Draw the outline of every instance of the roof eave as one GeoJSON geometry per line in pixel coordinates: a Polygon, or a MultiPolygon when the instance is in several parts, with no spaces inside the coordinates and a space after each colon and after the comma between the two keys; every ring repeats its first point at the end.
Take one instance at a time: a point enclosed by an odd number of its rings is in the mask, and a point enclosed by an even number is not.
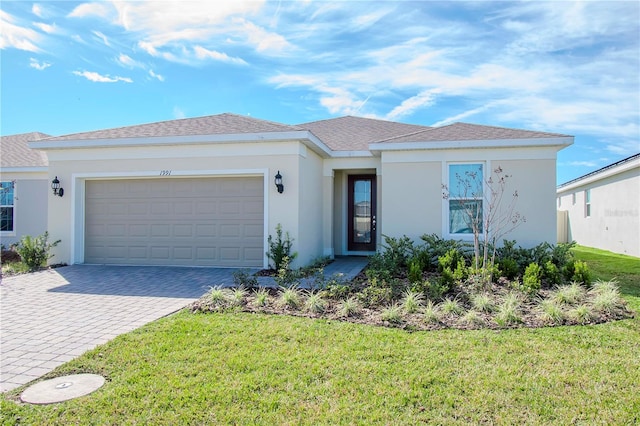
{"type": "Polygon", "coordinates": [[[393,151],[422,150],[466,149],[516,148],[523,147],[557,147],[558,151],[567,147],[574,143],[574,137],[570,136],[564,137],[537,138],[519,139],[500,139],[478,140],[442,141],[391,142],[381,142],[369,144],[369,148],[372,152],[393,151]]]}
{"type": "MultiPolygon", "coordinates": [[[[309,138],[309,131],[268,132],[252,133],[221,134],[201,135],[185,135],[150,137],[112,138],[90,139],[76,139],[58,140],[54,139],[29,142],[29,148],[42,150],[117,147],[161,146],[181,144],[182,145],[195,145],[213,143],[245,143],[269,141],[298,140],[309,138]]],[[[320,146],[319,149],[323,150],[320,146]]]]}
{"type": "Polygon", "coordinates": [[[48,171],[48,166],[6,166],[8,167],[2,166],[0,170],[3,173],[40,173],[48,171]]]}
{"type": "Polygon", "coordinates": [[[640,167],[640,158],[636,158],[614,167],[608,167],[603,170],[597,170],[557,186],[557,193],[561,193],[574,190],[579,187],[590,184],[597,181],[617,175],[628,171],[640,167]]]}

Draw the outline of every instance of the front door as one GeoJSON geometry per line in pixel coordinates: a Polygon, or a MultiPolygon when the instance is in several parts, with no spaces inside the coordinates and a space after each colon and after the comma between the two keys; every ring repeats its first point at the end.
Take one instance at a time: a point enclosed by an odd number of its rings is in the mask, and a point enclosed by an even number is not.
{"type": "Polygon", "coordinates": [[[376,245],[376,175],[349,175],[348,180],[348,251],[375,251],[376,245]]]}

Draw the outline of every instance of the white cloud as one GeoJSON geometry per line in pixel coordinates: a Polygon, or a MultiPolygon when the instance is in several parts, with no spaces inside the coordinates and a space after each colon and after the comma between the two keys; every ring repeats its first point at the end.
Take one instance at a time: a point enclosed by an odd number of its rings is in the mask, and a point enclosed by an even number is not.
{"type": "Polygon", "coordinates": [[[30,61],[29,66],[33,68],[41,71],[44,70],[52,65],[51,63],[45,62],[41,62],[34,58],[30,58],[30,61]]]}
{"type": "Polygon", "coordinates": [[[32,13],[37,16],[41,18],[43,18],[43,13],[42,9],[40,5],[36,3],[34,3],[32,7],[32,13]]]}
{"type": "Polygon", "coordinates": [[[41,52],[41,48],[37,44],[41,42],[42,38],[40,34],[33,30],[16,24],[15,18],[11,15],[1,10],[0,11],[0,28],[3,28],[0,32],[0,49],[13,48],[26,51],[35,52],[41,52]]]}
{"type": "Polygon", "coordinates": [[[178,106],[174,106],[173,111],[173,115],[175,119],[181,119],[186,117],[186,115],[183,109],[179,108],[178,106]]]}
{"type": "Polygon", "coordinates": [[[564,163],[566,165],[576,167],[576,166],[583,167],[594,167],[598,166],[599,163],[594,161],[571,161],[564,163]]]}
{"type": "Polygon", "coordinates": [[[238,65],[248,65],[243,59],[231,57],[224,53],[219,52],[215,51],[209,50],[201,46],[196,46],[193,48],[196,58],[201,59],[212,59],[218,61],[225,62],[238,65]]]}
{"type": "Polygon", "coordinates": [[[98,38],[107,46],[111,46],[111,45],[107,36],[101,32],[99,31],[92,31],[93,34],[98,38]]]}
{"type": "Polygon", "coordinates": [[[116,59],[117,62],[121,65],[128,68],[144,68],[144,65],[142,63],[135,60],[126,54],[120,53],[120,54],[116,59]]]}
{"type": "Polygon", "coordinates": [[[55,24],[52,25],[38,22],[34,22],[33,25],[42,31],[49,34],[53,34],[53,33],[57,32],[57,28],[55,24]]]}
{"type": "Polygon", "coordinates": [[[433,89],[424,91],[417,95],[404,100],[401,104],[394,108],[391,112],[386,115],[389,120],[396,120],[404,116],[410,115],[415,112],[415,110],[428,107],[435,104],[435,95],[441,91],[438,89],[433,89]]]}
{"type": "Polygon", "coordinates": [[[98,73],[94,72],[86,71],[73,71],[73,74],[79,76],[83,77],[90,81],[104,83],[108,83],[123,82],[130,83],[134,82],[130,78],[117,76],[113,77],[106,75],[102,75],[98,73]]]}
{"type": "Polygon", "coordinates": [[[84,3],[74,8],[74,10],[70,13],[69,13],[68,17],[81,18],[92,16],[96,16],[101,17],[107,19],[114,16],[114,12],[115,12],[108,2],[94,2],[90,3],[84,3]]]}
{"type": "Polygon", "coordinates": [[[149,75],[154,78],[158,79],[159,81],[164,82],[165,80],[164,76],[160,75],[161,74],[157,74],[152,70],[150,68],[149,73],[149,75]]]}
{"type": "Polygon", "coordinates": [[[286,38],[279,34],[267,30],[248,21],[242,21],[243,25],[244,33],[249,43],[259,52],[269,54],[278,55],[284,53],[291,53],[295,48],[292,44],[287,41],[286,38]]]}

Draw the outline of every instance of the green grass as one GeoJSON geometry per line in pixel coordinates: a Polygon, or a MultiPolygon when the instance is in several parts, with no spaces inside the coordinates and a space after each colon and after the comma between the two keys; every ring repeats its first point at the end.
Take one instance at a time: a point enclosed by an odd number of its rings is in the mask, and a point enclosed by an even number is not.
{"type": "Polygon", "coordinates": [[[576,246],[572,251],[578,260],[586,261],[593,275],[594,281],[598,280],[608,281],[614,279],[618,281],[620,288],[620,292],[625,298],[636,312],[640,311],[640,259],[635,257],[628,256],[592,248],[580,246],[576,246]]]}
{"type": "MultiPolygon", "coordinates": [[[[448,330],[410,333],[396,328],[375,327],[346,322],[248,313],[191,314],[184,311],[122,336],[56,369],[48,377],[79,372],[101,373],[108,379],[103,387],[91,395],[59,404],[43,406],[17,405],[13,401],[20,389],[0,396],[0,423],[5,424],[280,424],[284,425],[409,424],[637,424],[640,420],[638,352],[640,339],[640,322],[638,318],[597,325],[532,329],[482,330],[448,330]]],[[[609,277],[606,267],[592,266],[595,277],[608,280],[616,276],[622,285],[621,292],[631,306],[640,307],[640,271],[630,274],[622,262],[609,277]]]]}

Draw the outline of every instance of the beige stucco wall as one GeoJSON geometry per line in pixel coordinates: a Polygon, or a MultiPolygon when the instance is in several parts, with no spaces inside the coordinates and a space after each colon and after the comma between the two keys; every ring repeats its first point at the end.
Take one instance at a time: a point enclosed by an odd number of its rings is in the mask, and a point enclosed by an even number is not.
{"type": "Polygon", "coordinates": [[[482,149],[475,150],[464,149],[382,152],[382,170],[384,186],[382,197],[382,231],[385,235],[396,237],[407,235],[417,240],[421,235],[434,233],[444,238],[472,240],[472,236],[450,235],[448,229],[448,203],[443,198],[442,184],[447,182],[448,163],[476,162],[484,164],[487,172],[501,166],[506,174],[512,175],[505,191],[504,201],[508,201],[516,188],[519,194],[516,210],[526,217],[526,222],[504,237],[524,247],[530,247],[543,242],[556,243],[555,187],[556,171],[556,147],[542,148],[482,149]]]}
{"type": "MultiPolygon", "coordinates": [[[[300,234],[299,211],[299,193],[301,189],[300,158],[307,149],[296,141],[281,142],[204,145],[129,147],[60,150],[48,150],[50,176],[57,175],[65,192],[65,197],[55,197],[49,192],[49,206],[48,225],[51,237],[63,240],[55,250],[56,262],[81,263],[83,259],[83,228],[84,182],[88,179],[146,178],[171,179],[182,177],[227,175],[240,176],[245,175],[264,176],[265,188],[265,251],[267,247],[266,239],[269,234],[275,234],[275,228],[278,223],[299,243],[300,234]],[[272,180],[279,169],[283,177],[285,188],[283,195],[278,193],[272,180]]],[[[301,260],[318,256],[322,253],[301,254],[301,260]]],[[[267,256],[263,266],[267,266],[267,256]]]]}
{"type": "Polygon", "coordinates": [[[323,255],[323,188],[322,171],[323,163],[322,158],[310,150],[304,148],[301,153],[299,164],[299,174],[300,178],[298,193],[298,205],[299,223],[297,241],[294,242],[294,249],[299,252],[298,264],[305,265],[323,255]]]}
{"type": "Polygon", "coordinates": [[[633,256],[640,257],[640,162],[635,163],[621,171],[611,171],[603,176],[595,176],[582,182],[577,182],[565,188],[558,189],[558,210],[567,212],[568,220],[567,227],[568,241],[575,241],[582,245],[633,256]],[[585,199],[585,192],[588,188],[591,192],[591,216],[586,218],[585,199]]]}
{"type": "Polygon", "coordinates": [[[37,172],[15,172],[2,170],[0,181],[15,181],[14,196],[14,232],[3,232],[0,236],[1,244],[7,247],[17,242],[25,235],[35,236],[42,235],[47,229],[47,206],[48,194],[50,191],[50,180],[48,180],[47,171],[37,172]]]}
{"type": "Polygon", "coordinates": [[[382,210],[380,225],[382,235],[397,237],[406,235],[417,241],[421,235],[435,233],[441,236],[442,230],[442,196],[441,192],[442,162],[427,161],[418,163],[414,162],[383,162],[382,170],[384,189],[381,200],[382,210]]]}

